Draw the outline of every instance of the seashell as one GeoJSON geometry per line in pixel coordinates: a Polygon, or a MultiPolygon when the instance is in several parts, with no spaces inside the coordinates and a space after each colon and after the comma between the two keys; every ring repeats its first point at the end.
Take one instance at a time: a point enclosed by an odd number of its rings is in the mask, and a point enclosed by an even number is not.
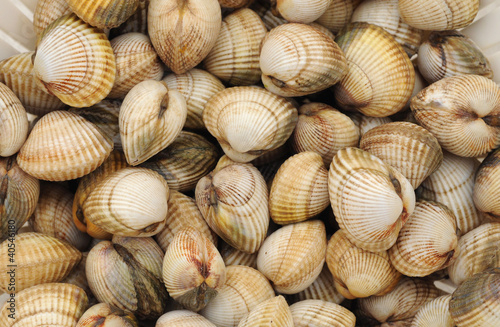
{"type": "Polygon", "coordinates": [[[288,23],[274,28],[266,35],[262,41],[260,55],[260,68],[262,72],[262,81],[266,89],[278,95],[288,97],[303,96],[324,90],[340,81],[347,72],[347,63],[345,55],[334,41],[316,28],[304,24],[288,23]]]}
{"type": "Polygon", "coordinates": [[[5,241],[0,244],[0,253],[5,263],[9,257],[14,259],[15,265],[15,283],[14,288],[9,284],[11,277],[8,273],[13,268],[4,263],[0,268],[0,291],[12,293],[19,292],[32,286],[45,283],[59,282],[66,277],[74,266],[78,264],[82,256],[81,252],[68,243],[47,235],[30,232],[19,234],[5,241]],[[12,248],[11,244],[15,244],[15,257],[9,254],[8,248],[12,248]]]}
{"type": "Polygon", "coordinates": [[[74,14],[69,14],[61,17],[49,25],[39,37],[37,43],[37,48],[33,61],[33,74],[38,87],[47,93],[55,95],[64,103],[75,107],[86,107],[96,104],[106,97],[112,88],[115,79],[116,69],[115,58],[109,42],[105,34],[100,30],[89,25],[81,20],[74,14]]]}
{"type": "Polygon", "coordinates": [[[182,327],[217,327],[204,317],[197,313],[193,312],[189,310],[176,310],[165,313],[157,320],[155,327],[171,327],[175,326],[182,327]]]}
{"type": "Polygon", "coordinates": [[[138,6],[134,13],[129,17],[126,21],[116,28],[112,29],[110,35],[117,36],[128,33],[139,33],[143,34],[148,35],[148,23],[147,25],[148,9],[150,0],[138,0],[138,6]]]}
{"type": "Polygon", "coordinates": [[[86,1],[71,0],[67,0],[67,2],[73,12],[90,25],[103,29],[117,27],[127,20],[136,10],[139,4],[139,0],[95,0],[90,2],[86,1]]]}
{"type": "Polygon", "coordinates": [[[275,149],[265,153],[257,158],[251,161],[250,163],[254,165],[259,167],[262,166],[280,161],[281,161],[280,165],[289,157],[292,155],[290,148],[287,143],[286,143],[281,146],[275,149]]]}
{"type": "Polygon", "coordinates": [[[403,48],[410,58],[419,51],[422,35],[422,31],[409,25],[402,21],[399,13],[398,0],[368,0],[363,2],[355,9],[350,22],[365,22],[376,25],[381,27],[394,37],[394,38],[403,48]]]}
{"type": "Polygon", "coordinates": [[[275,27],[279,26],[279,25],[287,23],[286,19],[274,15],[271,6],[271,1],[265,0],[254,0],[250,7],[254,11],[260,16],[264,24],[268,30],[270,30],[275,27]]]}
{"type": "Polygon", "coordinates": [[[281,166],[275,175],[269,195],[269,207],[270,215],[274,222],[282,225],[304,221],[321,213],[330,204],[328,192],[328,172],[323,163],[321,156],[315,152],[307,151],[295,155],[287,159],[281,166]]]}
{"type": "Polygon", "coordinates": [[[451,298],[449,307],[450,313],[457,327],[465,327],[496,326],[500,324],[499,308],[500,268],[490,268],[483,272],[476,274],[465,281],[456,289],[451,298]]]}
{"type": "Polygon", "coordinates": [[[348,72],[333,88],[334,96],[341,109],[350,110],[356,110],[368,116],[385,117],[396,113],[402,109],[410,98],[415,82],[415,73],[412,63],[401,45],[387,32],[383,28],[369,23],[358,22],[347,25],[337,36],[335,40],[345,54],[348,65],[348,72]]]}
{"type": "Polygon", "coordinates": [[[169,189],[165,180],[157,173],[148,169],[135,167],[127,167],[114,172],[102,179],[90,192],[82,207],[84,217],[105,231],[114,235],[127,236],[138,236],[142,237],[155,235],[164,227],[168,210],[167,201],[169,197],[169,189]]]}
{"type": "Polygon", "coordinates": [[[0,82],[0,118],[1,116],[0,125],[0,156],[7,157],[12,155],[19,151],[19,150],[24,143],[27,137],[29,124],[25,109],[15,94],[4,84],[0,82]]]}
{"type": "Polygon", "coordinates": [[[310,1],[302,0],[279,0],[275,1],[271,1],[271,4],[273,12],[276,16],[281,17],[292,23],[301,23],[306,24],[311,23],[323,15],[330,5],[333,0],[314,0],[310,1]]]}
{"type": "Polygon", "coordinates": [[[450,31],[435,31],[431,33],[426,41],[422,43],[418,51],[417,64],[420,72],[428,83],[433,83],[443,78],[459,75],[468,74],[480,75],[492,79],[493,77],[493,72],[488,60],[475,43],[469,38],[455,29],[450,31]]]}
{"type": "Polygon", "coordinates": [[[411,101],[411,109],[419,124],[428,130],[437,138],[443,149],[460,156],[467,157],[475,157],[484,155],[500,145],[500,125],[498,120],[500,96],[500,89],[496,83],[484,77],[476,75],[460,75],[446,78],[436,82],[419,92],[411,101]]]}
{"type": "Polygon", "coordinates": [[[424,30],[432,30],[439,31],[456,29],[465,27],[472,23],[479,9],[479,0],[472,0],[465,3],[460,0],[420,0],[416,1],[410,0],[399,0],[399,9],[402,20],[409,25],[424,30]]]}
{"type": "Polygon", "coordinates": [[[109,155],[113,147],[112,141],[93,124],[76,114],[65,111],[54,111],[45,115],[37,122],[23,146],[20,150],[17,159],[19,166],[29,174],[39,179],[54,181],[63,181],[81,177],[96,169],[109,155]]]}
{"type": "Polygon", "coordinates": [[[498,181],[498,177],[500,174],[500,149],[497,149],[490,154],[481,164],[476,173],[473,194],[473,198],[476,208],[491,220],[500,221],[500,202],[498,196],[500,193],[500,184],[498,181]]]}
{"type": "Polygon", "coordinates": [[[233,265],[240,265],[247,266],[252,268],[257,269],[257,257],[258,253],[254,253],[250,254],[236,249],[224,242],[220,242],[219,250],[222,257],[226,266],[233,265]]]}
{"type": "Polygon", "coordinates": [[[90,242],[90,237],[85,233],[79,230],[73,221],[72,213],[72,209],[74,194],[64,187],[55,183],[42,183],[38,203],[29,222],[32,227],[34,232],[42,233],[56,238],[66,242],[72,245],[81,251],[85,250],[88,246],[90,242]]]}
{"type": "Polygon", "coordinates": [[[258,305],[240,320],[238,327],[265,326],[294,327],[294,323],[290,309],[284,297],[280,295],[263,302],[258,305]]]}
{"type": "Polygon", "coordinates": [[[306,300],[320,300],[334,303],[339,304],[344,301],[345,297],[340,293],[337,290],[334,285],[334,280],[332,274],[329,269],[327,265],[324,265],[322,270],[320,274],[312,284],[302,291],[288,296],[287,297],[290,301],[295,302],[306,300]]]}
{"type": "Polygon", "coordinates": [[[392,122],[375,127],[363,135],[360,141],[360,148],[376,156],[394,168],[398,169],[408,180],[415,189],[430,175],[439,167],[443,159],[443,154],[440,146],[436,138],[427,130],[415,124],[406,122],[392,122]]]}
{"type": "Polygon", "coordinates": [[[315,22],[327,28],[331,31],[336,34],[347,24],[351,21],[351,17],[355,9],[363,0],[332,0],[329,6],[325,11],[315,22]]]}
{"type": "Polygon", "coordinates": [[[212,96],[206,104],[203,114],[203,120],[208,131],[217,139],[225,153],[233,160],[241,162],[248,162],[268,151],[275,149],[284,144],[291,134],[297,121],[297,111],[291,102],[260,87],[243,87],[227,88],[212,96]]]}
{"type": "Polygon", "coordinates": [[[398,238],[394,246],[389,249],[388,253],[392,263],[397,270],[407,276],[414,277],[422,277],[447,267],[455,260],[459,252],[457,246],[458,242],[458,238],[456,234],[456,224],[454,215],[446,206],[439,203],[421,200],[416,203],[415,210],[401,230],[398,238]]]}
{"type": "Polygon", "coordinates": [[[157,172],[167,181],[170,189],[182,192],[193,190],[196,186],[198,180],[210,172],[215,167],[219,154],[217,148],[203,137],[198,134],[182,131],[170,146],[139,166],[148,168],[157,172]]]}
{"type": "Polygon", "coordinates": [[[164,311],[168,295],[161,278],[163,253],[159,247],[152,238],[142,237],[121,237],[114,235],[112,241],[102,241],[90,250],[86,265],[86,273],[89,285],[93,293],[100,302],[104,302],[117,307],[122,310],[126,310],[131,312],[140,319],[154,319],[162,315],[164,311]]]}
{"type": "Polygon", "coordinates": [[[413,211],[415,204],[415,194],[409,181],[397,171],[372,154],[357,148],[346,148],[338,151],[330,166],[328,183],[330,199],[335,218],[339,225],[346,233],[347,238],[358,247],[370,251],[381,251],[389,249],[396,241],[400,230],[413,211]]]}
{"type": "Polygon", "coordinates": [[[335,39],[335,35],[328,29],[322,25],[313,22],[313,23],[308,24],[308,25],[317,29],[324,33],[326,35],[333,40],[335,39]]]}
{"type": "Polygon", "coordinates": [[[378,126],[392,122],[391,118],[385,117],[371,117],[363,115],[359,113],[354,114],[350,116],[351,119],[359,130],[359,136],[361,137],[365,134],[370,130],[378,126]]]}
{"type": "Polygon", "coordinates": [[[226,268],[223,259],[215,246],[208,237],[191,226],[187,226],[177,232],[167,249],[163,261],[163,267],[162,274],[166,289],[171,297],[188,309],[194,311],[198,311],[206,306],[218,293],[224,284],[226,277],[226,268]]]}
{"type": "Polygon", "coordinates": [[[443,295],[432,300],[423,305],[420,309],[415,315],[412,321],[411,327],[425,327],[429,326],[442,327],[454,327],[455,325],[449,311],[449,303],[452,295],[443,295]]]}
{"type": "Polygon", "coordinates": [[[80,261],[60,283],[65,283],[72,284],[81,288],[91,297],[91,300],[95,300],[93,295],[88,284],[86,273],[86,263],[89,252],[82,252],[82,258],[80,261]]]}
{"type": "Polygon", "coordinates": [[[252,0],[218,0],[221,7],[228,8],[239,8],[244,7],[252,3],[254,1],[252,0]]]}
{"type": "Polygon", "coordinates": [[[284,226],[267,237],[260,249],[257,259],[257,264],[258,270],[264,274],[269,280],[273,282],[273,286],[277,292],[284,294],[292,294],[302,291],[313,283],[320,273],[323,267],[325,261],[326,245],[326,234],[325,227],[322,221],[318,220],[312,220],[284,226]]]}
{"type": "Polygon", "coordinates": [[[170,190],[170,195],[167,203],[168,207],[168,211],[165,226],[159,233],[154,236],[155,240],[165,253],[176,233],[185,227],[190,226],[194,227],[197,231],[202,233],[206,237],[216,246],[218,238],[216,234],[209,228],[197,206],[195,200],[188,196],[174,190],[170,190]]]}
{"type": "Polygon", "coordinates": [[[33,16],[33,27],[36,34],[38,36],[42,33],[47,26],[60,17],[72,12],[66,0],[39,0],[36,4],[35,10],[33,16]]]}
{"type": "Polygon", "coordinates": [[[447,206],[455,214],[457,228],[464,234],[480,225],[483,218],[474,205],[473,198],[474,178],[476,170],[476,164],[474,158],[467,158],[459,157],[444,151],[442,163],[439,168],[426,179],[422,183],[418,191],[421,198],[439,202],[447,206]]]}
{"type": "Polygon", "coordinates": [[[134,315],[130,312],[122,310],[114,306],[104,303],[99,303],[87,309],[78,322],[77,327],[104,327],[111,326],[134,327],[138,327],[138,322],[134,315]]]}
{"type": "Polygon", "coordinates": [[[15,156],[5,158],[0,158],[0,241],[4,240],[8,237],[15,237],[15,233],[25,224],[34,211],[39,197],[40,189],[40,185],[38,180],[24,172],[18,165],[15,156]]]}
{"type": "Polygon", "coordinates": [[[250,253],[258,251],[266,235],[269,225],[268,192],[264,179],[258,170],[253,165],[229,162],[225,166],[219,164],[214,171],[199,180],[195,190],[196,202],[204,218],[212,230],[220,236],[225,242],[239,250],[250,253]]]}
{"type": "Polygon", "coordinates": [[[500,266],[500,222],[494,222],[492,223],[485,223],[475,228],[460,238],[457,249],[459,254],[455,261],[448,267],[448,271],[450,279],[455,285],[461,285],[466,279],[471,278],[474,274],[482,272],[488,269],[500,266]]]}
{"type": "Polygon", "coordinates": [[[244,266],[228,266],[226,269],[226,282],[220,290],[218,295],[208,303],[206,307],[200,311],[203,316],[216,325],[222,327],[236,326],[243,317],[254,309],[258,304],[275,297],[274,291],[269,282],[262,273],[252,268],[244,266]]]}
{"type": "Polygon", "coordinates": [[[5,303],[0,310],[0,326],[4,327],[19,326],[58,326],[65,327],[76,326],[79,319],[85,311],[88,305],[88,298],[84,291],[80,288],[73,285],[62,283],[48,283],[31,287],[16,294],[15,297],[15,308],[14,319],[9,315],[13,314],[11,310],[10,303],[5,303]]]}
{"type": "Polygon", "coordinates": [[[295,152],[312,151],[319,153],[323,159],[324,164],[328,166],[332,160],[337,151],[343,148],[357,146],[359,139],[359,134],[355,124],[350,118],[329,105],[318,103],[311,103],[300,106],[298,121],[291,138],[291,142],[295,152]]]}
{"type": "Polygon", "coordinates": [[[183,95],[186,101],[187,109],[187,116],[184,128],[195,129],[204,129],[205,127],[203,121],[202,115],[206,102],[215,94],[225,88],[218,78],[206,71],[194,68],[183,74],[168,74],[163,80],[169,89],[176,89],[183,95]]]}
{"type": "Polygon", "coordinates": [[[165,1],[161,0],[151,0],[148,15],[148,27],[149,33],[152,43],[163,62],[176,74],[182,74],[198,65],[207,55],[215,44],[221,28],[221,9],[217,0],[201,0],[185,1],[169,0],[165,1]]]}
{"type": "Polygon", "coordinates": [[[180,133],[186,120],[187,112],[186,103],[181,93],[174,89],[170,90],[164,83],[151,80],[146,80],[138,84],[132,88],[125,98],[120,109],[119,122],[121,140],[124,152],[128,163],[134,166],[142,163],[170,145],[180,133]]]}
{"type": "Polygon", "coordinates": [[[337,304],[319,300],[303,300],[305,301],[298,302],[290,306],[290,311],[291,309],[294,325],[296,327],[305,327],[309,326],[326,327],[330,326],[339,327],[355,327],[356,317],[352,312],[345,308],[337,304]]]}
{"type": "Polygon", "coordinates": [[[401,275],[392,265],[387,251],[380,251],[374,252],[361,249],[350,242],[343,230],[337,230],[329,240],[326,255],[326,262],[334,280],[334,284],[338,292],[343,296],[350,299],[367,297],[373,295],[380,295],[394,288],[401,277],[401,275]]]}
{"type": "Polygon", "coordinates": [[[19,99],[27,112],[34,115],[41,116],[51,111],[56,110],[63,109],[66,105],[55,96],[42,91],[36,84],[33,73],[33,64],[31,58],[35,52],[26,52],[8,58],[0,62],[0,82],[10,88],[19,99]]]}

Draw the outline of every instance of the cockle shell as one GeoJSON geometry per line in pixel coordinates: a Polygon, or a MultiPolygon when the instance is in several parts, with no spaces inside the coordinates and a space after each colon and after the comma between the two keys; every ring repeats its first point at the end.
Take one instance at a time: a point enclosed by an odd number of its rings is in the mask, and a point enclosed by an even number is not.
{"type": "Polygon", "coordinates": [[[166,313],[159,318],[156,323],[155,327],[171,327],[175,326],[180,327],[217,327],[204,317],[199,314],[189,310],[174,310],[166,313]]]}
{"type": "Polygon", "coordinates": [[[41,34],[45,28],[58,18],[64,15],[69,14],[72,12],[66,0],[39,0],[36,4],[35,10],[33,16],[33,24],[34,30],[37,36],[41,34]]]}
{"type": "Polygon", "coordinates": [[[257,258],[258,252],[252,254],[248,253],[238,250],[233,247],[222,241],[219,244],[219,250],[222,257],[226,266],[233,265],[240,265],[247,266],[252,268],[257,269],[257,258]]]}
{"type": "Polygon", "coordinates": [[[500,176],[500,149],[497,149],[490,154],[481,164],[476,173],[473,194],[474,203],[477,209],[490,219],[497,221],[500,221],[500,203],[499,199],[500,189],[500,184],[497,177],[500,176]]]}
{"type": "Polygon", "coordinates": [[[359,130],[359,136],[361,137],[365,134],[370,130],[378,126],[388,123],[392,122],[392,120],[388,117],[370,117],[359,113],[355,113],[352,115],[350,115],[350,117],[356,126],[359,130]]]}
{"type": "Polygon", "coordinates": [[[87,309],[78,322],[77,327],[110,327],[114,326],[127,327],[137,327],[138,325],[137,319],[135,317],[131,312],[122,310],[114,306],[110,305],[106,303],[99,303],[87,309]]]}
{"type": "Polygon", "coordinates": [[[241,162],[248,162],[268,151],[272,150],[284,144],[291,134],[297,121],[297,110],[290,101],[274,94],[267,90],[259,87],[243,87],[227,88],[212,96],[206,104],[203,114],[203,120],[208,131],[217,139],[225,153],[233,160],[241,162]]]}
{"type": "Polygon", "coordinates": [[[45,115],[37,122],[20,151],[17,158],[19,166],[29,174],[39,179],[54,181],[63,181],[81,177],[96,169],[109,155],[113,147],[113,142],[93,124],[77,114],[65,111],[54,111],[45,115]]]}
{"type": "Polygon", "coordinates": [[[420,309],[415,315],[412,321],[411,327],[426,327],[430,326],[437,327],[454,327],[455,325],[449,311],[449,303],[452,295],[443,295],[432,300],[423,305],[420,309]]]}
{"type": "Polygon", "coordinates": [[[186,103],[184,98],[178,90],[168,88],[165,83],[152,80],[145,80],[134,86],[126,96],[120,108],[119,121],[120,133],[123,149],[128,163],[134,166],[142,163],[170,145],[180,133],[186,120],[187,112],[186,103]]]}
{"type": "Polygon", "coordinates": [[[273,12],[277,16],[281,16],[289,22],[306,24],[311,23],[320,17],[327,9],[331,5],[332,0],[314,0],[310,1],[306,0],[274,0],[276,1],[271,1],[273,12]]]}
{"type": "Polygon", "coordinates": [[[130,33],[139,33],[147,35],[148,33],[148,23],[147,25],[148,9],[150,0],[138,0],[138,6],[134,13],[123,23],[119,26],[111,30],[110,36],[115,37],[119,35],[130,33]]]}
{"type": "Polygon", "coordinates": [[[327,28],[336,34],[348,23],[350,22],[353,13],[355,9],[363,0],[332,0],[329,6],[325,11],[315,22],[327,28]]]}
{"type": "Polygon", "coordinates": [[[322,270],[320,274],[313,283],[301,292],[290,295],[287,296],[287,299],[294,302],[313,299],[314,300],[321,300],[338,304],[340,304],[345,298],[342,294],[338,292],[334,285],[334,280],[332,274],[329,269],[327,265],[324,265],[322,270]]]}
{"type": "Polygon", "coordinates": [[[74,266],[78,264],[82,257],[82,253],[68,243],[47,235],[30,232],[19,234],[12,238],[8,239],[0,244],[0,253],[3,263],[0,267],[0,291],[12,293],[19,292],[29,287],[40,284],[45,283],[59,282],[66,277],[74,266]],[[9,244],[15,244],[15,254],[11,255],[8,249],[13,247],[9,244]],[[9,264],[14,264],[15,277],[8,274],[12,270],[9,264]],[[16,280],[12,283],[11,278],[16,280]]]}
{"type": "Polygon", "coordinates": [[[75,107],[86,107],[96,104],[107,96],[112,88],[115,78],[116,71],[115,58],[109,41],[102,31],[85,23],[74,14],[70,14],[61,17],[49,25],[38,38],[33,64],[33,72],[37,85],[47,93],[55,95],[64,103],[75,107]]]}
{"type": "Polygon", "coordinates": [[[86,292],[90,298],[89,301],[94,301],[95,299],[88,284],[86,273],[86,263],[88,256],[88,252],[82,252],[82,258],[80,261],[60,283],[65,283],[72,284],[81,288],[86,292]]]}
{"type": "Polygon", "coordinates": [[[290,311],[291,309],[294,325],[296,327],[306,327],[310,326],[325,327],[331,326],[334,327],[355,327],[356,317],[352,312],[345,308],[337,304],[319,300],[305,300],[296,303],[290,306],[290,311]]]}
{"type": "Polygon", "coordinates": [[[252,3],[254,1],[252,0],[218,0],[221,7],[228,8],[239,8],[244,7],[252,3]]]}
{"type": "Polygon", "coordinates": [[[332,88],[339,107],[346,110],[357,110],[368,116],[385,117],[396,113],[402,109],[411,96],[415,81],[415,74],[413,65],[401,45],[387,32],[383,28],[369,23],[357,22],[348,25],[336,36],[335,40],[346,56],[348,65],[348,73],[332,88]]]}
{"type": "Polygon", "coordinates": [[[90,1],[66,0],[72,11],[76,13],[81,19],[93,26],[103,29],[116,27],[120,25],[124,22],[134,13],[138,6],[140,0],[96,0],[90,1]]]}
{"type": "Polygon", "coordinates": [[[250,7],[254,11],[260,16],[264,24],[268,30],[270,30],[275,27],[283,24],[287,23],[286,19],[274,15],[271,5],[271,1],[265,0],[254,0],[250,7]]]}
{"type": "Polygon", "coordinates": [[[266,35],[262,41],[260,55],[260,68],[262,72],[262,82],[265,88],[276,94],[287,97],[303,96],[321,91],[339,82],[347,72],[347,62],[344,53],[334,41],[316,28],[304,24],[288,23],[274,28],[266,35]]]}
{"type": "Polygon", "coordinates": [[[258,305],[240,320],[238,327],[295,327],[290,309],[284,297],[280,295],[263,302],[258,305]]]}
{"type": "Polygon", "coordinates": [[[27,137],[29,124],[27,114],[22,104],[14,93],[4,84],[0,82],[0,156],[7,157],[12,155],[19,151],[19,150],[24,143],[27,137]]]}
{"type": "Polygon", "coordinates": [[[221,9],[217,0],[194,0],[188,1],[166,0],[151,0],[148,13],[148,25],[149,35],[154,46],[158,54],[166,65],[176,74],[182,74],[199,64],[203,60],[213,47],[216,41],[221,28],[221,9]]]}

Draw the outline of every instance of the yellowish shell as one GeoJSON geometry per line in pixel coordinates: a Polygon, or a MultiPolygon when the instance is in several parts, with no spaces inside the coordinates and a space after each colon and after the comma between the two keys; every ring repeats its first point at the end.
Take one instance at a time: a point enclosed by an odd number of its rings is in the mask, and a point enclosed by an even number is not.
{"type": "Polygon", "coordinates": [[[219,250],[222,257],[226,266],[233,265],[240,265],[247,266],[252,268],[257,269],[257,258],[258,252],[250,254],[236,249],[226,243],[222,241],[220,243],[219,250]]]}
{"type": "Polygon", "coordinates": [[[137,327],[138,325],[137,319],[135,317],[131,312],[122,310],[114,306],[110,305],[106,303],[99,303],[87,309],[78,322],[77,327],[95,327],[99,326],[105,327],[107,326],[118,325],[122,327],[137,327]]]}
{"type": "Polygon", "coordinates": [[[352,312],[345,308],[337,304],[319,300],[305,300],[296,303],[290,306],[290,311],[291,309],[294,325],[296,327],[305,327],[312,326],[325,327],[329,326],[336,327],[355,327],[356,318],[352,312]]]}
{"type": "Polygon", "coordinates": [[[500,166],[499,162],[500,154],[500,150],[497,149],[486,158],[478,169],[475,178],[473,197],[474,203],[477,209],[490,219],[497,221],[500,221],[500,203],[499,199],[500,189],[500,184],[498,181],[498,177],[500,174],[500,166]]]}
{"type": "Polygon", "coordinates": [[[325,11],[315,22],[326,27],[334,33],[338,33],[346,24],[350,22],[353,13],[355,9],[363,0],[332,0],[329,6],[325,11]]]}
{"type": "Polygon", "coordinates": [[[22,104],[14,93],[4,84],[0,82],[0,157],[6,157],[16,154],[24,143],[27,137],[29,124],[27,114],[22,104]]]}
{"type": "Polygon", "coordinates": [[[155,327],[170,327],[174,326],[185,327],[217,327],[204,317],[194,312],[187,310],[174,310],[166,313],[159,318],[156,323],[155,327]]]}
{"type": "Polygon", "coordinates": [[[238,327],[294,327],[294,324],[291,311],[284,297],[280,295],[263,302],[258,305],[239,321],[238,327]]]}
{"type": "Polygon", "coordinates": [[[443,295],[432,300],[428,302],[423,306],[420,309],[415,315],[412,321],[411,327],[426,327],[430,326],[439,327],[454,327],[455,325],[449,311],[449,303],[452,295],[443,295]]]}
{"type": "Polygon", "coordinates": [[[41,34],[45,28],[58,18],[64,15],[69,14],[72,12],[66,0],[39,0],[36,4],[35,11],[33,15],[33,24],[34,30],[37,36],[41,34]]]}
{"type": "Polygon", "coordinates": [[[114,28],[110,31],[110,35],[115,36],[128,33],[137,33],[148,34],[148,23],[147,25],[148,9],[150,0],[138,0],[138,6],[136,11],[122,24],[116,28],[114,28]]]}
{"type": "Polygon", "coordinates": [[[124,22],[134,13],[138,6],[140,0],[96,0],[90,1],[66,0],[72,11],[76,13],[81,19],[93,26],[103,29],[116,27],[120,25],[124,22]]]}

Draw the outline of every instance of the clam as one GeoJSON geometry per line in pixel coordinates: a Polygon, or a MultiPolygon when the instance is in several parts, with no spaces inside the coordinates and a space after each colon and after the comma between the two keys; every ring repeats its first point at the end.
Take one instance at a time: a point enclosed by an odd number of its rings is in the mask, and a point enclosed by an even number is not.
{"type": "Polygon", "coordinates": [[[131,33],[135,33],[148,34],[148,23],[147,25],[148,9],[150,0],[138,0],[138,6],[134,13],[123,23],[118,27],[111,30],[110,35],[117,36],[122,34],[131,33]]]}
{"type": "Polygon", "coordinates": [[[41,34],[45,28],[58,18],[72,12],[66,0],[39,0],[36,4],[35,10],[33,16],[33,27],[35,32],[37,36],[41,34]]]}
{"type": "Polygon", "coordinates": [[[500,189],[500,184],[498,181],[498,177],[500,174],[500,149],[497,149],[488,156],[481,164],[476,173],[473,194],[474,203],[477,209],[490,219],[497,221],[500,221],[500,203],[499,199],[500,189]]]}
{"type": "Polygon", "coordinates": [[[157,321],[155,327],[171,327],[175,326],[184,327],[217,327],[204,317],[197,313],[187,310],[174,310],[166,313],[161,316],[157,321]]]}
{"type": "Polygon", "coordinates": [[[95,297],[94,297],[88,284],[86,273],[86,263],[89,252],[82,252],[82,258],[80,261],[60,283],[66,283],[74,285],[79,287],[83,289],[89,297],[89,301],[95,301],[95,297]]]}
{"type": "Polygon", "coordinates": [[[315,22],[321,25],[326,27],[334,33],[338,33],[346,24],[350,22],[353,13],[355,9],[363,0],[331,0],[329,7],[325,11],[315,22]]]}
{"type": "MultiPolygon", "coordinates": [[[[321,300],[338,304],[340,304],[345,298],[342,294],[338,292],[334,285],[333,275],[325,264],[319,276],[315,280],[312,284],[302,291],[288,296],[286,297],[293,302],[296,302],[306,300],[321,300]]],[[[328,257],[328,251],[327,254],[328,257]]]]}
{"type": "Polygon", "coordinates": [[[415,315],[412,321],[411,327],[425,327],[429,326],[440,327],[454,327],[455,325],[449,311],[449,303],[452,295],[443,295],[432,300],[423,305],[420,309],[415,315]]]}
{"type": "Polygon", "coordinates": [[[19,151],[19,150],[27,138],[29,125],[26,111],[22,104],[14,93],[4,84],[0,83],[0,152],[0,156],[7,157],[12,155],[19,151]]]}
{"type": "Polygon", "coordinates": [[[486,77],[475,75],[461,75],[441,79],[419,92],[411,101],[411,110],[420,124],[434,135],[444,149],[454,154],[465,157],[478,157],[486,154],[500,145],[500,125],[498,117],[500,113],[500,89],[496,83],[486,77]]]}
{"type": "Polygon", "coordinates": [[[218,0],[221,7],[228,8],[239,8],[244,7],[252,3],[254,1],[252,0],[218,0]]]}
{"type": "Polygon", "coordinates": [[[392,120],[388,117],[374,117],[366,116],[362,114],[358,113],[356,113],[350,116],[350,117],[358,129],[359,131],[359,136],[361,137],[365,134],[370,130],[378,126],[392,122],[392,120]]]}
{"type": "Polygon", "coordinates": [[[271,1],[265,0],[254,0],[250,7],[254,11],[260,16],[264,24],[268,30],[270,30],[275,27],[283,24],[287,23],[286,19],[274,15],[272,10],[271,1]]]}
{"type": "Polygon", "coordinates": [[[103,29],[116,27],[120,25],[124,22],[134,13],[138,6],[140,0],[95,0],[90,2],[74,0],[66,0],[72,11],[78,15],[83,20],[93,26],[103,29]]]}
{"type": "Polygon", "coordinates": [[[226,266],[233,265],[238,265],[247,266],[252,268],[257,269],[257,257],[258,253],[247,253],[236,249],[224,242],[220,242],[219,250],[222,257],[226,266]]]}
{"type": "Polygon", "coordinates": [[[294,323],[290,309],[284,297],[280,295],[263,302],[259,304],[239,321],[238,327],[249,327],[253,326],[258,327],[293,327],[294,323]]]}
{"type": "Polygon", "coordinates": [[[33,72],[36,83],[43,91],[56,96],[64,103],[75,107],[87,107],[97,103],[106,97],[112,88],[115,80],[116,69],[115,58],[110,44],[105,34],[100,30],[89,25],[80,19],[74,14],[69,14],[61,17],[49,25],[39,37],[37,43],[37,47],[33,61],[33,72]]]}
{"type": "Polygon", "coordinates": [[[293,321],[295,327],[306,327],[310,326],[325,327],[329,326],[338,327],[355,327],[356,317],[352,312],[345,308],[337,304],[319,300],[305,300],[296,303],[290,306],[290,309],[292,313],[293,321]]]}
{"type": "Polygon", "coordinates": [[[114,306],[104,303],[100,303],[95,305],[94,305],[85,311],[85,312],[81,317],[76,327],[105,327],[110,326],[133,327],[137,327],[138,325],[137,319],[135,317],[131,312],[122,310],[114,306]]]}
{"type": "Polygon", "coordinates": [[[333,0],[313,0],[309,1],[305,0],[276,0],[271,2],[273,12],[276,16],[280,16],[290,22],[307,24],[312,22],[319,18],[328,8],[333,0]]]}

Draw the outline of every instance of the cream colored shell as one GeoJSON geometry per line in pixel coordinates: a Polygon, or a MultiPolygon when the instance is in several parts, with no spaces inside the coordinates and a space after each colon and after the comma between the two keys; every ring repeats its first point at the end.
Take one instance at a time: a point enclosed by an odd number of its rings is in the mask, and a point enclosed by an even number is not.
{"type": "Polygon", "coordinates": [[[64,15],[68,14],[72,12],[66,0],[39,0],[36,4],[35,11],[33,15],[33,27],[35,32],[37,36],[41,34],[46,27],[55,20],[64,15]]]}
{"type": "Polygon", "coordinates": [[[90,1],[66,0],[72,11],[76,13],[81,19],[93,26],[103,29],[117,27],[127,20],[135,11],[139,4],[139,0],[96,0],[90,1]]]}
{"type": "Polygon", "coordinates": [[[263,302],[258,305],[240,320],[238,327],[294,327],[294,324],[291,311],[285,299],[282,295],[280,295],[263,302]]]}
{"type": "Polygon", "coordinates": [[[26,111],[22,104],[14,93],[4,84],[0,82],[0,156],[7,157],[12,155],[19,151],[19,150],[24,143],[28,135],[28,129],[29,125],[26,111]]]}
{"type": "Polygon", "coordinates": [[[305,300],[296,303],[290,306],[290,311],[291,309],[294,325],[296,327],[305,327],[312,326],[325,327],[329,326],[336,327],[355,327],[356,318],[352,312],[345,308],[337,304],[319,300],[305,300]]]}
{"type": "Polygon", "coordinates": [[[498,162],[500,155],[500,150],[497,149],[490,154],[482,163],[478,169],[475,178],[473,197],[474,203],[477,209],[490,219],[496,221],[500,221],[500,203],[499,199],[500,189],[500,184],[498,181],[498,177],[500,174],[500,166],[498,162]]]}
{"type": "Polygon", "coordinates": [[[128,327],[138,327],[138,322],[134,315],[129,311],[124,311],[106,303],[98,303],[87,309],[78,322],[77,327],[92,327],[96,326],[103,327],[113,326],[128,327]]]}
{"type": "Polygon", "coordinates": [[[452,295],[443,295],[432,300],[428,302],[423,306],[420,309],[415,315],[410,326],[411,327],[425,327],[429,326],[440,327],[454,327],[455,325],[449,311],[449,303],[452,295]]]}
{"type": "Polygon", "coordinates": [[[166,313],[161,316],[157,321],[155,327],[170,327],[174,326],[185,327],[217,327],[204,317],[194,312],[187,310],[174,310],[166,313]]]}

